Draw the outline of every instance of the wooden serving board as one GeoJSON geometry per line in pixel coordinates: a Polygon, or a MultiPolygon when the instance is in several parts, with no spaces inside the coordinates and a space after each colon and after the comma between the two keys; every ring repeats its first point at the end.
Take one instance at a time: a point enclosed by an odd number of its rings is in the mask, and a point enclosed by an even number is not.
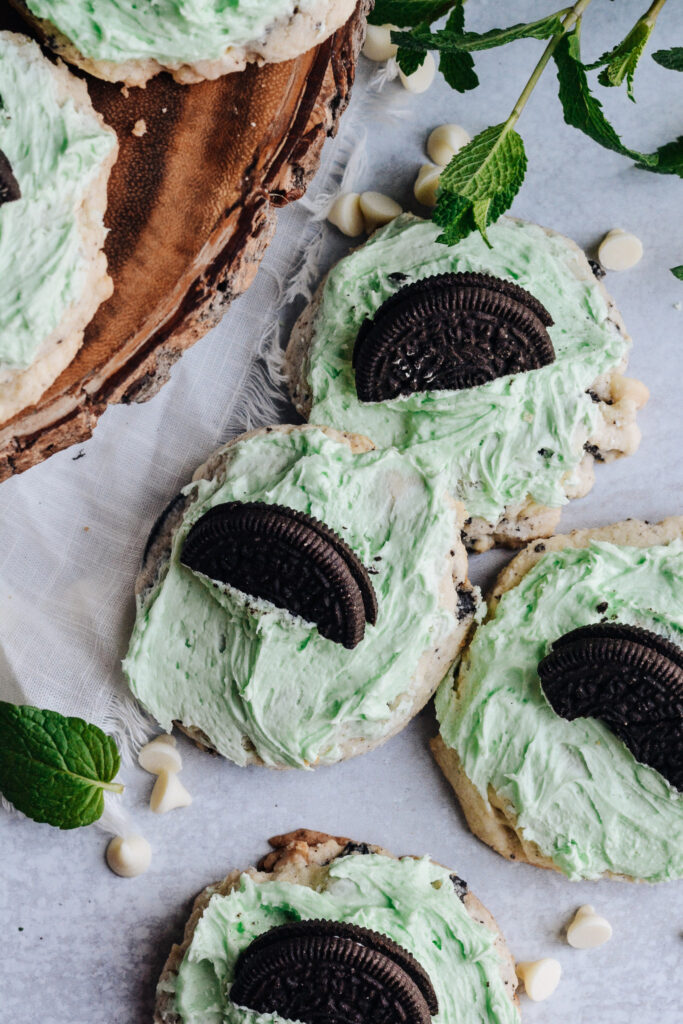
{"type": "MultiPolygon", "coordinates": [[[[0,481],[35,465],[57,451],[88,438],[108,404],[146,401],[167,381],[170,368],[185,349],[218,323],[232,300],[249,286],[275,229],[277,208],[301,197],[317,169],[324,139],[333,134],[349,98],[370,0],[360,0],[354,16],[325,43],[295,60],[246,70],[214,81],[183,87],[164,74],[150,81],[145,89],[126,89],[87,76],[93,103],[119,135],[120,155],[110,177],[106,223],[110,230],[105,248],[115,288],[112,298],[102,305],[88,328],[81,352],[36,405],[0,426],[0,481]],[[144,120],[145,135],[133,135],[134,126],[144,120]]],[[[1,10],[0,27],[26,31],[17,15],[1,10]]]]}

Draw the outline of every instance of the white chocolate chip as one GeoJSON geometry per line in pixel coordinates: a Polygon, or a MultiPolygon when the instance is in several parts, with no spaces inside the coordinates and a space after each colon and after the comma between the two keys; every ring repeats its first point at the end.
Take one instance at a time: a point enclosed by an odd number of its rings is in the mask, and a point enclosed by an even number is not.
{"type": "Polygon", "coordinates": [[[192,797],[180,781],[177,774],[162,771],[159,775],[153,789],[150,800],[150,808],[154,813],[163,814],[177,808],[188,806],[192,803],[192,797]]]}
{"type": "Polygon", "coordinates": [[[390,33],[395,26],[386,24],[381,26],[368,25],[365,42],[362,51],[363,55],[369,59],[376,62],[383,62],[395,57],[399,47],[391,42],[390,33]]]}
{"type": "Polygon", "coordinates": [[[411,75],[405,75],[403,71],[399,68],[399,75],[402,85],[410,92],[416,94],[420,94],[426,91],[431,85],[435,77],[436,67],[433,55],[428,52],[422,65],[411,75]]]}
{"type": "Polygon", "coordinates": [[[561,964],[553,958],[544,958],[536,961],[517,963],[516,968],[517,977],[523,982],[527,996],[533,1001],[542,1001],[550,997],[556,989],[559,983],[561,975],[561,964]]]}
{"type": "Polygon", "coordinates": [[[345,235],[349,237],[356,237],[364,232],[365,224],[361,207],[361,198],[359,194],[351,192],[340,195],[335,201],[329,210],[327,219],[345,235]]]}
{"type": "Polygon", "coordinates": [[[639,262],[643,254],[643,247],[639,237],[619,229],[613,229],[607,233],[601,242],[598,249],[598,260],[605,269],[615,271],[623,271],[631,268],[639,262]]]}
{"type": "Polygon", "coordinates": [[[612,400],[617,402],[626,399],[632,401],[637,409],[642,408],[647,402],[650,396],[649,389],[639,380],[620,375],[616,375],[611,379],[610,390],[612,400]]]}
{"type": "Polygon", "coordinates": [[[107,864],[114,873],[122,877],[131,878],[145,873],[150,866],[152,853],[150,844],[145,838],[139,835],[132,834],[125,837],[117,836],[109,842],[106,852],[107,864]]]}
{"type": "Polygon", "coordinates": [[[152,774],[158,775],[163,772],[171,774],[179,772],[182,768],[182,757],[175,747],[175,740],[160,736],[151,741],[141,748],[138,755],[138,762],[143,769],[152,774]]]}
{"type": "Polygon", "coordinates": [[[360,206],[364,219],[366,232],[370,235],[376,228],[386,224],[403,212],[401,206],[391,198],[379,192],[368,191],[360,195],[360,206]]]}
{"type": "Polygon", "coordinates": [[[583,905],[577,911],[575,916],[567,929],[567,942],[576,949],[584,949],[595,948],[607,942],[612,937],[612,928],[609,922],[603,917],[597,914],[591,905],[583,905]]]}
{"type": "Polygon", "coordinates": [[[421,166],[414,184],[414,194],[418,202],[428,207],[435,207],[437,199],[437,191],[440,175],[442,168],[429,164],[425,164],[421,166]]]}
{"type": "Polygon", "coordinates": [[[455,124],[444,124],[432,130],[427,142],[427,151],[430,158],[434,163],[442,167],[447,165],[455,154],[471,141],[469,134],[460,126],[455,124]]]}
{"type": "Polygon", "coordinates": [[[145,119],[139,119],[135,124],[132,130],[132,134],[137,137],[143,137],[147,131],[147,127],[145,119]]]}

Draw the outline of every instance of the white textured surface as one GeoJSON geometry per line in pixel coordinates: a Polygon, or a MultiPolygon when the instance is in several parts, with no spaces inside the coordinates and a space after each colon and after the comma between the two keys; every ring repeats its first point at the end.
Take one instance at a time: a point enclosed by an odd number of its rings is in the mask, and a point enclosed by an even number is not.
{"type": "MultiPolygon", "coordinates": [[[[185,763],[182,780],[194,797],[193,806],[159,818],[147,806],[154,780],[136,765],[125,768],[126,805],[155,850],[152,865],[144,879],[115,878],[105,866],[106,836],[95,828],[66,834],[4,813],[0,817],[0,916],[4,944],[0,1024],[136,1024],[150,1019],[155,981],[172,940],[179,938],[192,896],[206,883],[261,856],[267,836],[301,825],[378,842],[400,853],[428,853],[462,873],[498,919],[518,960],[555,956],[564,968],[559,988],[550,1002],[536,1007],[523,997],[523,1018],[531,1024],[678,1024],[681,1018],[683,883],[652,887],[610,883],[570,884],[558,875],[504,862],[470,835],[426,746],[435,726],[430,709],[384,748],[359,760],[307,775],[238,769],[178,742],[185,763]],[[588,902],[609,919],[615,931],[611,942],[599,950],[573,951],[560,934],[580,904],[588,902]]],[[[160,395],[146,406],[113,408],[103,417],[92,440],[0,486],[0,696],[105,721],[113,693],[124,693],[118,664],[133,617],[132,584],[145,537],[156,515],[208,453],[236,427],[235,412],[252,354],[282,312],[275,279],[292,279],[292,241],[311,214],[301,205],[282,213],[277,238],[249,295],[237,302],[221,326],[185,355],[160,395]]],[[[653,397],[640,419],[645,439],[637,456],[599,469],[593,493],[565,510],[562,529],[605,523],[631,515],[653,519],[682,511],[680,384],[683,364],[683,286],[667,269],[683,262],[683,186],[680,179],[643,173],[562,124],[551,67],[520,122],[531,168],[512,212],[553,227],[591,248],[615,225],[634,232],[644,242],[645,256],[634,270],[607,278],[635,341],[629,372],[647,382],[653,397]]],[[[367,166],[344,184],[357,192],[376,188],[415,210],[412,188],[430,130],[442,122],[458,122],[472,134],[505,117],[543,45],[529,41],[478,57],[482,88],[462,98],[438,82],[423,96],[409,96],[396,81],[375,98],[362,87],[378,68],[364,61],[357,92],[337,142],[328,144],[327,162],[352,144],[361,122],[368,131],[367,166]]],[[[681,77],[657,67],[646,54],[636,80],[637,107],[620,92],[599,90],[606,108],[630,145],[649,150],[681,133],[681,77]]],[[[609,47],[645,4],[615,4],[594,0],[583,36],[592,41],[588,60],[609,47]]],[[[550,3],[479,1],[471,25],[483,29],[504,20],[518,20],[551,9],[550,3]]],[[[671,46],[683,38],[683,12],[674,0],[664,9],[652,48],[671,46]]],[[[321,272],[352,243],[325,227],[321,272]]],[[[485,582],[510,555],[497,553],[472,559],[474,579],[485,582]]]]}

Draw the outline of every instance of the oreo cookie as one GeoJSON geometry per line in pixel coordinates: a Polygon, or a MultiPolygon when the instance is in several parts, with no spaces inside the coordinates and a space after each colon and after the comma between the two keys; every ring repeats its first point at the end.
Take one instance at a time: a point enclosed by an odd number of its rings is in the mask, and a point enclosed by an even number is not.
{"type": "Polygon", "coordinates": [[[21,199],[21,190],[8,159],[2,150],[0,150],[0,206],[21,199]]]}
{"type": "Polygon", "coordinates": [[[377,616],[377,600],[368,572],[348,545],[332,530],[311,516],[283,506],[254,502],[235,501],[213,507],[193,525],[182,548],[181,562],[189,568],[210,578],[230,585],[254,597],[264,599],[316,624],[321,635],[352,649],[363,639],[366,621],[375,624],[377,616]]]}
{"type": "Polygon", "coordinates": [[[539,368],[555,361],[555,352],[547,329],[553,322],[547,310],[534,296],[515,284],[489,275],[473,273],[449,273],[434,276],[406,285],[382,304],[373,317],[365,320],[357,336],[353,354],[357,396],[363,402],[379,402],[422,391],[466,389],[505,376],[539,368]]]}
{"type": "Polygon", "coordinates": [[[569,720],[581,717],[598,718],[624,742],[637,760],[654,768],[679,790],[683,790],[683,650],[659,635],[638,627],[614,623],[602,623],[577,629],[565,634],[553,643],[551,652],[539,663],[538,670],[545,696],[557,714],[569,720]]]}
{"type": "Polygon", "coordinates": [[[323,920],[310,920],[279,926],[258,937],[238,958],[230,997],[234,1003],[263,1014],[271,1013],[307,1024],[429,1024],[432,1016],[438,1012],[438,1000],[428,974],[409,952],[385,936],[358,926],[323,920]]]}

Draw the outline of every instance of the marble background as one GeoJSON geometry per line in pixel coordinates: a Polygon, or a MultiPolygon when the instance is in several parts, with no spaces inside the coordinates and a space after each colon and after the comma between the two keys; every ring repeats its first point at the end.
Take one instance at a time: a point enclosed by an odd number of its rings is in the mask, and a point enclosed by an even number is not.
{"type": "MultiPolygon", "coordinates": [[[[267,836],[302,825],[379,843],[398,853],[427,853],[460,873],[496,916],[517,959],[555,956],[562,962],[563,979],[551,1002],[534,1005],[522,996],[524,1020],[532,1024],[679,1024],[682,1004],[683,890],[681,883],[651,887],[606,882],[570,884],[561,876],[505,862],[471,836],[426,746],[436,727],[430,707],[387,746],[359,760],[305,774],[244,770],[202,754],[182,738],[183,781],[195,798],[192,807],[158,818],[146,807],[153,779],[134,766],[123,770],[127,805],[155,850],[149,874],[133,881],[113,877],[103,861],[107,837],[95,828],[65,834],[0,811],[1,1024],[133,1024],[150,1020],[155,983],[171,943],[179,938],[194,894],[233,867],[249,865],[265,852],[267,836]],[[582,902],[592,902],[614,925],[613,941],[597,951],[575,951],[566,944],[561,931],[582,902]]],[[[640,417],[644,440],[637,456],[599,469],[593,493],[564,510],[563,528],[590,526],[632,516],[655,519],[682,511],[683,465],[681,458],[681,380],[683,376],[683,286],[667,269],[683,262],[683,187],[676,177],[659,177],[634,169],[629,160],[607,152],[562,123],[552,66],[544,76],[518,126],[527,147],[530,171],[512,212],[569,234],[588,250],[615,225],[634,231],[643,240],[645,255],[637,269],[606,279],[635,341],[629,371],[651,387],[652,401],[640,417]]],[[[472,133],[504,119],[540,53],[540,43],[526,41],[478,57],[482,88],[462,98],[439,81],[422,97],[410,97],[394,82],[369,105],[367,168],[354,187],[384,190],[417,211],[411,189],[429,129],[444,121],[460,122],[472,133]]],[[[87,483],[107,472],[102,453],[106,442],[120,431],[144,432],[161,404],[170,406],[188,386],[202,387],[201,375],[219,353],[228,406],[233,399],[231,365],[245,362],[245,347],[258,345],[260,326],[256,319],[243,337],[234,337],[247,298],[237,302],[222,325],[185,356],[164,391],[146,407],[109,410],[79,462],[67,451],[48,464],[73,475],[74,510],[87,483]]],[[[599,90],[609,115],[631,145],[648,151],[680,134],[683,115],[682,77],[657,67],[646,54],[636,80],[637,107],[622,92],[599,90]]],[[[584,32],[587,59],[614,44],[645,4],[594,0],[584,32]]],[[[276,243],[266,257],[257,285],[267,298],[272,277],[287,273],[287,240],[308,214],[300,207],[281,214],[276,243]]],[[[470,3],[473,29],[528,18],[552,9],[547,2],[470,3]]],[[[169,453],[167,498],[209,449],[190,443],[169,453]]],[[[652,49],[683,43],[683,8],[672,0],[661,16],[652,49]]],[[[498,552],[472,559],[474,580],[485,585],[510,554],[498,552]]],[[[346,248],[346,242],[330,229],[320,273],[346,248]]],[[[353,104],[357,107],[376,69],[364,60],[353,104]]],[[[98,666],[95,652],[93,670],[116,672],[115,663],[98,666]]]]}

